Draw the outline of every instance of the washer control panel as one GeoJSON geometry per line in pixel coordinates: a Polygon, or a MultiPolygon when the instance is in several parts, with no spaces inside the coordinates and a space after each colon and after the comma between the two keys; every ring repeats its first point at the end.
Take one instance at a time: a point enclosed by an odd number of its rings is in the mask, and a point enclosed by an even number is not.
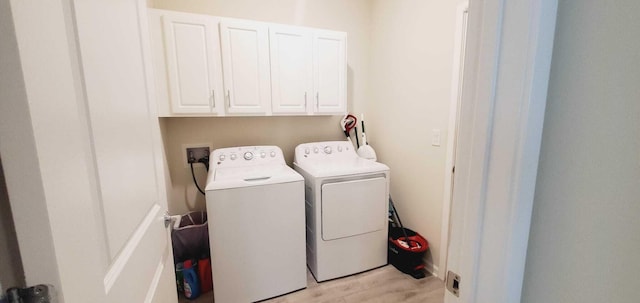
{"type": "Polygon", "coordinates": [[[301,144],[296,147],[295,152],[295,162],[299,163],[302,161],[328,159],[336,160],[341,159],[349,159],[354,157],[358,157],[356,153],[355,148],[349,141],[327,141],[325,142],[318,142],[301,144]]]}
{"type": "Polygon", "coordinates": [[[210,156],[210,167],[238,167],[271,164],[285,164],[284,157],[281,149],[276,146],[246,146],[242,147],[221,148],[213,151],[210,156]]]}

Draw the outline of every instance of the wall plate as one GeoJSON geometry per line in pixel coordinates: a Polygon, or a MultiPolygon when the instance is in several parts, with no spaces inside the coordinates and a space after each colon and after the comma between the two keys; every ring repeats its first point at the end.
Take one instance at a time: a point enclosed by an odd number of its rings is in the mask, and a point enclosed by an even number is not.
{"type": "MultiPolygon", "coordinates": [[[[188,161],[189,155],[187,151],[189,149],[193,149],[196,160],[205,155],[206,154],[202,151],[207,148],[209,155],[213,150],[212,144],[206,143],[195,143],[191,144],[181,144],[181,151],[182,155],[181,160],[185,168],[189,168],[189,164],[188,161]]],[[[203,165],[196,162],[194,165],[194,168],[204,167],[203,165]]]]}

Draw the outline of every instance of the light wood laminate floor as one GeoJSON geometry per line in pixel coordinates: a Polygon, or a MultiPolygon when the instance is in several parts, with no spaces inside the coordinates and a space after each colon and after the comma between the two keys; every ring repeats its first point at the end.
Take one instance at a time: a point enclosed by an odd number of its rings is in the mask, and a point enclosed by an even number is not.
{"type": "MultiPolygon", "coordinates": [[[[444,296],[444,283],[437,278],[432,276],[417,280],[408,275],[404,274],[391,265],[383,267],[362,273],[321,283],[317,283],[308,271],[308,281],[307,288],[299,291],[261,302],[266,303],[354,303],[358,302],[385,303],[405,302],[410,303],[442,303],[444,296]]],[[[210,292],[193,301],[181,298],[179,302],[208,303],[214,302],[212,292],[210,292]]]]}

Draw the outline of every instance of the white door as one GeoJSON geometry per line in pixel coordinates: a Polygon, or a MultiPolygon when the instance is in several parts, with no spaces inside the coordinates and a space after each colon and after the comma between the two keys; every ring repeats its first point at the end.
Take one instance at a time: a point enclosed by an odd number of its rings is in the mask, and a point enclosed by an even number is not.
{"type": "Polygon", "coordinates": [[[160,219],[167,210],[166,193],[162,177],[163,165],[157,119],[149,109],[151,103],[150,96],[149,50],[146,38],[146,6],[144,1],[128,0],[106,1],[76,1],[74,5],[82,71],[87,107],[86,117],[92,128],[88,138],[93,144],[97,197],[101,202],[104,231],[94,236],[104,239],[106,243],[104,277],[104,295],[107,302],[171,302],[175,297],[175,288],[166,289],[173,279],[172,257],[167,229],[160,219]]]}
{"type": "Polygon", "coordinates": [[[30,146],[29,154],[36,154],[29,160],[36,170],[21,171],[10,164],[5,171],[12,201],[27,283],[53,283],[57,288],[61,302],[157,302],[176,303],[177,299],[169,234],[162,219],[166,206],[162,153],[158,121],[151,106],[151,75],[148,69],[148,46],[143,35],[146,31],[146,2],[134,0],[105,0],[101,1],[11,1],[17,49],[22,67],[15,76],[16,88],[22,84],[25,92],[7,101],[13,106],[3,107],[1,120],[14,119],[10,114],[24,114],[29,119],[20,118],[12,122],[15,127],[1,131],[2,141],[12,144],[2,146],[3,160],[16,163],[22,157],[14,149],[16,145],[30,146]],[[16,184],[27,172],[28,184],[16,184]],[[36,195],[38,199],[24,199],[24,193],[36,195]],[[30,209],[22,205],[41,206],[30,209]]]}
{"type": "Polygon", "coordinates": [[[270,45],[271,69],[272,99],[272,110],[274,114],[282,113],[293,114],[305,114],[308,110],[307,106],[313,92],[312,82],[313,78],[312,67],[312,31],[307,29],[285,26],[270,25],[269,29],[270,45]]]}
{"type": "Polygon", "coordinates": [[[270,97],[271,99],[269,64],[269,48],[268,25],[258,22],[235,20],[225,20],[220,23],[220,28],[225,92],[225,98],[227,105],[227,114],[270,114],[270,97]]]}
{"type": "Polygon", "coordinates": [[[314,103],[314,112],[318,113],[333,114],[341,114],[346,112],[347,97],[346,96],[346,75],[347,71],[346,60],[346,33],[326,31],[316,31],[314,34],[314,86],[315,90],[314,103]]]}
{"type": "Polygon", "coordinates": [[[220,58],[220,52],[219,35],[217,27],[217,19],[212,17],[192,14],[172,12],[165,12],[162,18],[162,22],[171,107],[173,113],[221,113],[223,109],[222,76],[222,70],[220,58]]]}

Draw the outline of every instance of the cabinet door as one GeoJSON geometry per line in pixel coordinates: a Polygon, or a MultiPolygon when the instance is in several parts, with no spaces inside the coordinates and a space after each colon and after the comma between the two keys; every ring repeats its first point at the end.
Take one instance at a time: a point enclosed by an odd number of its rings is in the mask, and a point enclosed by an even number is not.
{"type": "Polygon", "coordinates": [[[181,13],[167,13],[162,17],[171,105],[172,113],[223,113],[222,71],[220,57],[219,35],[217,29],[217,20],[211,17],[181,13]]]}
{"type": "Polygon", "coordinates": [[[223,20],[220,24],[225,96],[227,104],[227,114],[270,114],[270,85],[269,60],[268,26],[264,23],[236,20],[223,20]]]}
{"type": "Polygon", "coordinates": [[[269,27],[270,41],[271,71],[272,99],[272,110],[274,114],[306,114],[311,107],[307,107],[307,99],[311,100],[313,92],[312,47],[312,31],[307,29],[287,26],[277,26],[273,25],[269,27]]]}
{"type": "Polygon", "coordinates": [[[333,114],[342,114],[346,112],[346,38],[346,33],[341,32],[321,31],[316,31],[314,35],[314,81],[315,97],[314,112],[318,113],[333,114]]]}

